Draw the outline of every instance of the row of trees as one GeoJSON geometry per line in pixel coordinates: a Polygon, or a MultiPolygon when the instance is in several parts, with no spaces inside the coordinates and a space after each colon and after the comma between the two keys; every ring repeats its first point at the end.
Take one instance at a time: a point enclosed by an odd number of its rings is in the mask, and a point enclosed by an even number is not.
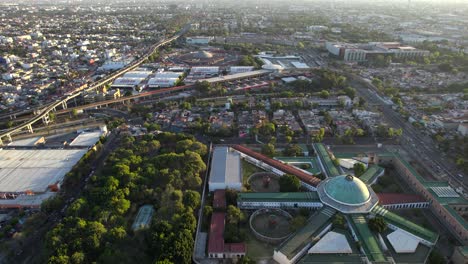
{"type": "Polygon", "coordinates": [[[92,177],[82,196],[73,202],[67,210],[65,219],[47,234],[46,243],[49,263],[132,263],[136,262],[171,263],[190,263],[196,222],[194,211],[200,204],[200,195],[199,191],[202,181],[199,174],[207,169],[202,157],[207,154],[207,147],[190,136],[182,134],[162,133],[156,136],[148,135],[138,139],[127,135],[121,139],[119,148],[110,155],[104,168],[92,177]],[[134,232],[128,229],[129,224],[141,204],[152,204],[156,209],[150,229],[134,232]]]}

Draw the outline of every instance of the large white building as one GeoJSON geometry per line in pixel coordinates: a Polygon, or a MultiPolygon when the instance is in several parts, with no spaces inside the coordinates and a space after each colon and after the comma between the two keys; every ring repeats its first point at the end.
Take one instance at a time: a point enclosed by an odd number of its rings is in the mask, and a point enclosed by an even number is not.
{"type": "Polygon", "coordinates": [[[326,42],[326,49],[332,54],[346,61],[362,62],[370,59],[378,55],[385,55],[392,56],[396,58],[413,58],[427,56],[431,53],[426,50],[421,50],[410,46],[402,45],[398,42],[371,42],[364,44],[335,43],[331,42],[326,42]]]}
{"type": "Polygon", "coordinates": [[[219,189],[224,189],[228,188],[230,189],[241,190],[242,186],[242,178],[241,167],[240,154],[236,151],[228,147],[216,147],[213,151],[213,155],[211,165],[211,169],[209,183],[209,191],[213,191],[219,189]]]}

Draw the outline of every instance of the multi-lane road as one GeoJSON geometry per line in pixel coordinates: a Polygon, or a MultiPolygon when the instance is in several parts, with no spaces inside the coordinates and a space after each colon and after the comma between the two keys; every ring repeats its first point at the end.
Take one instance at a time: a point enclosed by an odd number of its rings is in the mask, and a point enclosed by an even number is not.
{"type": "Polygon", "coordinates": [[[467,178],[463,176],[463,172],[458,169],[456,165],[439,150],[435,147],[437,146],[431,138],[423,134],[411,124],[402,117],[388,104],[377,94],[375,87],[361,78],[355,75],[351,77],[351,82],[356,89],[359,95],[366,99],[366,101],[372,104],[376,104],[381,106],[380,108],[387,122],[394,128],[402,128],[403,132],[402,137],[401,147],[415,159],[422,164],[431,172],[435,178],[448,181],[456,187],[462,187],[466,193],[467,187],[467,178]]]}
{"type": "Polygon", "coordinates": [[[97,82],[93,83],[90,85],[84,85],[79,87],[71,94],[66,95],[60,99],[57,99],[57,101],[51,103],[43,108],[38,115],[34,116],[30,120],[15,127],[8,129],[4,131],[0,132],[0,142],[3,137],[7,137],[10,139],[12,134],[20,131],[25,128],[27,128],[32,131],[31,125],[35,123],[48,116],[49,112],[54,110],[61,105],[63,106],[67,101],[81,95],[82,91],[96,89],[105,85],[121,75],[138,67],[148,59],[150,55],[157,51],[160,47],[177,39],[182,35],[187,32],[190,28],[190,24],[187,24],[181,31],[172,37],[167,39],[164,39],[157,43],[152,46],[147,53],[143,55],[137,60],[128,65],[124,68],[97,82]]]}

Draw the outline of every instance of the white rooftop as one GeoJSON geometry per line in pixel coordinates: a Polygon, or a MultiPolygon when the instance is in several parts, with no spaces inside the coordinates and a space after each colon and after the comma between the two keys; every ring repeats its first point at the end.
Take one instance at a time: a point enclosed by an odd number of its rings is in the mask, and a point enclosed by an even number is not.
{"type": "Polygon", "coordinates": [[[414,253],[419,243],[419,240],[413,236],[399,229],[396,230],[388,235],[387,234],[387,238],[391,244],[394,249],[396,253],[414,253]]]}
{"type": "Polygon", "coordinates": [[[0,152],[0,192],[24,192],[29,190],[35,192],[45,192],[48,186],[62,181],[64,177],[88,150],[86,149],[51,149],[29,150],[1,149],[0,152]]]}
{"type": "Polygon", "coordinates": [[[291,63],[295,68],[302,69],[306,69],[310,68],[307,64],[302,62],[296,61],[292,61],[291,63]]]}
{"type": "Polygon", "coordinates": [[[17,140],[14,141],[7,145],[10,146],[34,146],[40,142],[40,140],[44,137],[31,137],[33,138],[29,138],[17,140]]]}
{"type": "Polygon", "coordinates": [[[349,159],[343,158],[345,159],[339,159],[339,162],[340,166],[345,168],[349,169],[353,168],[355,164],[359,163],[363,163],[359,161],[354,159],[349,159]]]}
{"type": "Polygon", "coordinates": [[[331,231],[330,231],[317,242],[308,252],[310,254],[329,254],[348,253],[352,253],[352,250],[345,235],[331,231]]]}
{"type": "Polygon", "coordinates": [[[141,83],[145,78],[127,78],[122,77],[115,79],[115,80],[112,85],[113,86],[127,86],[132,87],[141,83]]]}
{"type": "Polygon", "coordinates": [[[454,198],[459,197],[459,195],[454,189],[449,186],[445,186],[447,187],[430,187],[436,194],[438,197],[447,198],[454,198]]]}
{"type": "Polygon", "coordinates": [[[146,78],[154,72],[150,71],[129,71],[123,75],[123,78],[146,78]]]}
{"type": "Polygon", "coordinates": [[[103,133],[102,131],[95,131],[93,132],[83,132],[78,135],[70,144],[70,146],[74,146],[89,147],[94,146],[99,140],[103,133]]]}
{"type": "Polygon", "coordinates": [[[282,81],[286,83],[288,83],[293,82],[297,80],[295,77],[285,77],[281,78],[282,81]]]}
{"type": "Polygon", "coordinates": [[[213,152],[213,156],[211,164],[210,183],[237,183],[242,181],[241,166],[240,159],[240,155],[238,152],[230,150],[229,147],[216,147],[213,152]]]}

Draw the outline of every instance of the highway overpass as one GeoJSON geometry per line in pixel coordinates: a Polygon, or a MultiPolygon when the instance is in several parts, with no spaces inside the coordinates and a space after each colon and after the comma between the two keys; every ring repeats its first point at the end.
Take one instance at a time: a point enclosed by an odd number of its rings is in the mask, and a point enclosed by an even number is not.
{"type": "Polygon", "coordinates": [[[134,70],[147,60],[149,56],[155,52],[159,48],[177,39],[190,29],[190,25],[186,25],[181,31],[174,36],[168,39],[164,39],[152,46],[150,50],[139,59],[126,66],[126,67],[97,82],[93,83],[90,85],[84,85],[75,90],[73,94],[65,96],[55,102],[50,103],[49,105],[42,109],[35,111],[37,115],[29,120],[19,125],[1,132],[0,135],[0,145],[3,145],[3,141],[5,138],[12,142],[12,135],[22,130],[27,129],[31,133],[33,133],[32,125],[37,122],[41,121],[47,124],[49,121],[49,113],[56,110],[58,108],[66,109],[68,101],[81,95],[83,91],[88,91],[98,89],[106,85],[111,82],[116,78],[126,73],[126,72],[134,70]]]}

